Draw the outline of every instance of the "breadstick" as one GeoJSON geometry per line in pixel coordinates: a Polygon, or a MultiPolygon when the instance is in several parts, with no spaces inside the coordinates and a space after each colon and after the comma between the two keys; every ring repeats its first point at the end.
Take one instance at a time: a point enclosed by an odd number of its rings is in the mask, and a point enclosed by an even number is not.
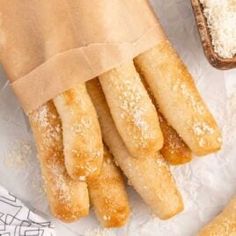
{"type": "Polygon", "coordinates": [[[106,103],[105,98],[99,85],[97,80],[87,82],[88,90],[98,114],[102,132],[104,140],[114,156],[116,162],[127,177],[129,181],[147,204],[151,207],[155,214],[162,219],[168,219],[183,210],[183,205],[182,198],[176,186],[175,182],[167,165],[161,155],[157,154],[147,157],[137,158],[133,158],[129,153],[121,139],[109,112],[109,109],[106,103]]]}
{"type": "Polygon", "coordinates": [[[74,179],[80,178],[82,180],[86,179],[86,177],[90,177],[99,174],[102,163],[103,151],[103,146],[100,129],[95,110],[86,89],[85,84],[78,84],[75,88],[71,89],[56,97],[54,100],[55,105],[62,121],[65,163],[68,174],[74,179]]]}
{"type": "MultiPolygon", "coordinates": [[[[101,134],[95,110],[89,97],[84,83],[78,85],[54,98],[53,100],[62,122],[65,163],[68,174],[74,179],[80,178],[82,180],[98,174],[101,168],[103,153],[103,146],[101,134]]],[[[42,19],[42,32],[47,43],[45,43],[45,56],[47,60],[58,54],[76,47],[77,44],[75,36],[70,24],[71,22],[66,20],[62,20],[62,15],[66,14],[62,9],[56,7],[57,0],[53,0],[49,1],[38,1],[43,16],[42,19]],[[55,25],[62,27],[58,27],[54,31],[55,25]],[[56,11],[57,14],[52,14],[56,11]]],[[[69,74],[69,78],[77,76],[72,70],[69,74]]]]}
{"type": "Polygon", "coordinates": [[[214,119],[201,97],[195,85],[189,72],[169,42],[164,37],[163,40],[154,48],[142,54],[135,59],[135,63],[137,68],[141,73],[147,82],[151,89],[162,114],[164,115],[168,122],[177,132],[183,139],[193,152],[198,155],[204,155],[219,150],[222,142],[220,131],[214,119]]]}
{"type": "Polygon", "coordinates": [[[186,145],[182,139],[177,133],[168,123],[161,113],[160,114],[159,109],[154,97],[151,91],[150,92],[150,88],[147,84],[146,82],[142,77],[142,81],[145,87],[148,92],[150,97],[158,112],[159,120],[160,121],[160,125],[164,139],[164,144],[160,152],[163,156],[165,160],[167,160],[169,164],[174,165],[178,165],[186,163],[191,161],[192,159],[192,155],[191,151],[187,145],[186,145]]]}
{"type": "Polygon", "coordinates": [[[134,66],[133,62],[129,62],[129,63],[122,65],[103,74],[99,77],[105,96],[118,131],[130,153],[135,157],[151,155],[160,150],[163,145],[163,137],[160,129],[158,117],[154,107],[148,95],[134,66]]]}
{"type": "Polygon", "coordinates": [[[52,214],[61,220],[67,222],[72,222],[88,214],[89,208],[89,200],[87,187],[86,183],[73,180],[67,174],[64,164],[62,134],[60,119],[52,102],[48,102],[47,104],[42,106],[38,109],[30,114],[29,117],[31,125],[35,138],[39,155],[38,157],[41,165],[41,169],[45,187],[52,214]]]}
{"type": "Polygon", "coordinates": [[[112,158],[111,154],[104,148],[104,160],[102,168],[99,177],[92,178],[88,181],[88,185],[90,197],[91,201],[94,206],[96,215],[98,219],[101,223],[103,227],[121,227],[127,222],[130,212],[127,194],[125,188],[124,182],[121,174],[119,170],[115,165],[112,158]]]}
{"type": "Polygon", "coordinates": [[[217,216],[214,220],[207,225],[199,232],[198,236],[235,236],[236,234],[236,197],[234,197],[228,205],[223,211],[222,213],[217,216]]]}
{"type": "Polygon", "coordinates": [[[192,155],[191,151],[181,138],[179,136],[175,130],[169,125],[164,117],[159,113],[160,126],[164,137],[164,143],[163,147],[160,151],[164,158],[169,164],[174,165],[178,165],[186,163],[191,161],[192,159],[192,155]]]}

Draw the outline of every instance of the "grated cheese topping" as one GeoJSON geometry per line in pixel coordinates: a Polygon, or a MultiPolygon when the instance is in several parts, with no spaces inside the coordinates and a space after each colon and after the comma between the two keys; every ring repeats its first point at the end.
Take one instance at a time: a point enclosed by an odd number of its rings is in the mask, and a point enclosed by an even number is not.
{"type": "Polygon", "coordinates": [[[204,8],[204,14],[207,19],[207,23],[209,28],[212,39],[212,43],[215,51],[220,57],[225,58],[233,58],[236,54],[236,0],[200,0],[200,1],[204,8]]]}

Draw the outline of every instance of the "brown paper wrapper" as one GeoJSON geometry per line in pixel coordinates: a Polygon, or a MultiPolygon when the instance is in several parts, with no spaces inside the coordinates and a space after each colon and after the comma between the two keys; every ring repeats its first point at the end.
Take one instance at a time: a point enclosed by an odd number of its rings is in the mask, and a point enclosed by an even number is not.
{"type": "Polygon", "coordinates": [[[124,62],[132,59],[139,54],[154,46],[163,38],[163,34],[157,20],[151,10],[146,0],[25,0],[0,0],[0,55],[1,61],[10,80],[12,86],[22,105],[23,109],[27,112],[32,111],[44,103],[79,83],[87,81],[124,62]]]}

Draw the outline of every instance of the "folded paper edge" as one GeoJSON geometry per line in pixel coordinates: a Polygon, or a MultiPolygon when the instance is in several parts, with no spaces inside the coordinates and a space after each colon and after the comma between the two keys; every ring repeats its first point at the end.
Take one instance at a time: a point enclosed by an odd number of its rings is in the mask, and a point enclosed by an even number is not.
{"type": "Polygon", "coordinates": [[[161,28],[158,23],[146,31],[143,35],[133,42],[115,44],[107,43],[95,43],[84,47],[72,49],[56,55],[51,58],[47,61],[36,68],[28,74],[14,81],[11,85],[15,93],[19,99],[22,107],[27,114],[61,93],[75,86],[76,84],[85,82],[92,79],[124,62],[132,59],[143,52],[155,46],[163,37],[163,33],[161,28]]]}

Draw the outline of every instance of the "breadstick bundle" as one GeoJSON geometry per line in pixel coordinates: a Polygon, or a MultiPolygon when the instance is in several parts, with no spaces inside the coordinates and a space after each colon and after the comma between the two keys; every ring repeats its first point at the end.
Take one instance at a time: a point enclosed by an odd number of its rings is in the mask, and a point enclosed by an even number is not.
{"type": "Polygon", "coordinates": [[[64,16],[64,4],[60,5],[58,1],[42,1],[38,2],[10,1],[0,0],[0,9],[2,18],[1,29],[7,40],[2,44],[0,49],[1,61],[11,81],[19,81],[19,87],[27,81],[28,87],[24,91],[21,87],[21,94],[31,93],[35,84],[42,82],[47,77],[51,79],[69,77],[68,81],[60,81],[56,84],[50,85],[50,79],[43,87],[41,83],[40,93],[32,94],[25,104],[30,104],[33,99],[34,109],[26,109],[31,124],[38,150],[42,173],[50,207],[54,216],[66,222],[74,221],[89,214],[89,194],[98,217],[102,224],[106,227],[117,227],[125,224],[129,216],[129,203],[121,174],[115,166],[111,157],[103,159],[103,144],[96,112],[86,89],[85,84],[77,78],[81,76],[73,66],[77,60],[73,59],[66,64],[61,55],[65,52],[67,58],[73,55],[67,55],[67,51],[76,47],[77,43],[68,19],[63,19],[63,24],[59,24],[64,16]],[[57,93],[47,103],[42,103],[42,99],[48,90],[48,85],[52,90],[57,86],[57,93]],[[34,80],[33,87],[28,86],[34,80]],[[32,27],[32,21],[37,23],[32,27]],[[107,189],[114,189],[113,193],[107,189]],[[41,105],[37,106],[39,99],[41,105]],[[64,64],[63,70],[60,63],[64,64]]]}
{"type": "Polygon", "coordinates": [[[141,196],[146,203],[150,206],[156,215],[163,219],[168,219],[183,210],[183,204],[181,196],[177,189],[173,178],[167,165],[160,154],[157,153],[151,156],[136,158],[130,155],[121,138],[111,116],[110,111],[105,99],[102,89],[98,80],[92,80],[87,83],[87,87],[90,95],[91,96],[97,111],[100,123],[104,141],[113,154],[116,162],[135,189],[141,196]]]}
{"type": "Polygon", "coordinates": [[[101,84],[113,119],[118,131],[130,154],[135,157],[152,155],[156,151],[160,151],[168,162],[173,165],[187,163],[192,159],[191,151],[197,155],[204,155],[220,150],[222,143],[221,133],[214,118],[205,104],[199,93],[189,72],[175,51],[166,37],[160,25],[158,25],[159,31],[159,41],[156,46],[137,56],[134,60],[135,68],[132,67],[133,62],[128,62],[99,76],[99,80],[101,84]],[[151,114],[150,98],[159,114],[159,121],[157,122],[151,114]],[[138,89],[140,80],[134,81],[137,76],[140,78],[143,85],[148,93],[143,93],[138,89]],[[151,153],[151,141],[150,137],[155,137],[156,143],[156,147],[151,153]],[[155,122],[159,125],[154,129],[155,125],[149,126],[155,122]],[[139,115],[144,113],[146,118],[139,115]],[[138,129],[142,135],[138,135],[138,129]],[[137,145],[143,147],[137,149],[137,145]],[[147,142],[145,137],[149,137],[147,142]],[[129,137],[133,137],[131,141],[129,137]],[[145,146],[150,148],[144,148],[145,146]]]}
{"type": "Polygon", "coordinates": [[[63,136],[61,121],[52,100],[35,111],[29,114],[30,123],[36,140],[44,183],[51,210],[54,216],[66,222],[71,222],[77,220],[82,217],[88,215],[89,211],[89,194],[99,220],[104,227],[118,227],[125,224],[129,216],[129,205],[124,183],[120,172],[114,164],[110,154],[106,150],[105,153],[104,160],[99,177],[96,176],[90,177],[88,182],[72,179],[67,173],[64,162],[62,134],[63,136]]]}
{"type": "Polygon", "coordinates": [[[216,151],[220,149],[222,141],[220,131],[212,115],[202,99],[189,72],[163,33],[162,39],[155,47],[143,53],[134,59],[136,67],[142,76],[143,76],[153,95],[161,113],[172,127],[176,130],[179,135],[193,152],[197,155],[205,155],[216,151]]]}
{"type": "Polygon", "coordinates": [[[221,145],[221,136],[215,120],[202,100],[186,68],[166,38],[145,0],[103,0],[99,1],[75,0],[62,1],[54,0],[30,1],[0,0],[1,32],[3,36],[0,40],[0,57],[7,74],[12,82],[12,86],[29,118],[34,135],[49,205],[54,216],[66,222],[71,222],[89,214],[89,205],[93,205],[98,220],[105,227],[120,227],[126,223],[131,213],[122,173],[126,176],[135,189],[160,219],[167,219],[181,212],[184,208],[182,198],[167,163],[175,165],[191,161],[192,157],[191,152],[201,156],[218,150],[221,145]]]}

